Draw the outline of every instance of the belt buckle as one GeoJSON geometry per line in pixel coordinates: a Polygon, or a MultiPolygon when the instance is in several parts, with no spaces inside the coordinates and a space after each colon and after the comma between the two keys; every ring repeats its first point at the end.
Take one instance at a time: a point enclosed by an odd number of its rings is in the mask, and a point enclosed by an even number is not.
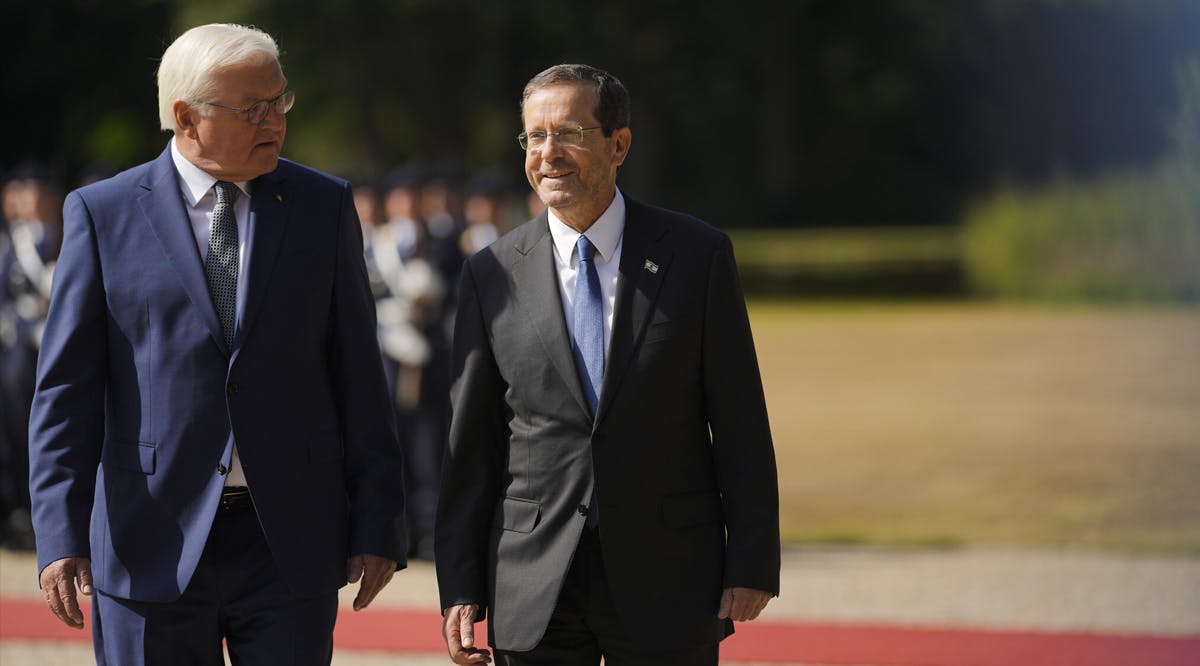
{"type": "Polygon", "coordinates": [[[250,502],[250,496],[247,488],[243,487],[235,487],[227,490],[223,490],[220,500],[220,505],[223,510],[230,511],[247,506],[250,502]]]}

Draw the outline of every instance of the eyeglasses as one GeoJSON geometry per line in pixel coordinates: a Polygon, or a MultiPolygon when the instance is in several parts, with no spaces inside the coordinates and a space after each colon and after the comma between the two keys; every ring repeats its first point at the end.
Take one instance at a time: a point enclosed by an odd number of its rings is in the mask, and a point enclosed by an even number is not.
{"type": "Polygon", "coordinates": [[[244,108],[228,106],[211,102],[201,102],[204,104],[243,113],[249,123],[256,125],[262,123],[270,110],[274,110],[282,115],[286,115],[294,105],[296,94],[294,90],[289,90],[270,100],[261,100],[244,108]]]}
{"type": "Polygon", "coordinates": [[[543,146],[548,138],[552,136],[558,143],[571,146],[581,145],[585,139],[585,132],[600,129],[600,126],[590,127],[565,128],[551,132],[537,131],[518,134],[517,140],[523,150],[539,149],[543,146]]]}

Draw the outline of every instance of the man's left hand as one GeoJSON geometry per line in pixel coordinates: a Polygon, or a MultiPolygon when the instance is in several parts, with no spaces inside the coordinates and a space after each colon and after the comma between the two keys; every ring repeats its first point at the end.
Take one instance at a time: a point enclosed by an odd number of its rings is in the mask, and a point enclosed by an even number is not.
{"type": "Polygon", "coordinates": [[[358,593],[353,602],[355,612],[364,609],[371,603],[377,594],[391,579],[396,569],[397,561],[370,554],[360,554],[350,557],[347,563],[347,574],[349,583],[355,583],[361,578],[362,582],[358,593]]]}
{"type": "Polygon", "coordinates": [[[735,621],[747,621],[754,620],[767,605],[773,595],[769,592],[743,587],[724,588],[718,614],[719,619],[731,618],[735,621]]]}

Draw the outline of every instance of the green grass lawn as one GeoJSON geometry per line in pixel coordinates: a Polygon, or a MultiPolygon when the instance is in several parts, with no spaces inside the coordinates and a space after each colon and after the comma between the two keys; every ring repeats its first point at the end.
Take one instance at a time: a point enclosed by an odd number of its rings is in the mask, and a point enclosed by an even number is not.
{"type": "Polygon", "coordinates": [[[1200,310],[1045,308],[975,305],[815,305],[755,302],[750,308],[767,394],[779,466],[782,528],[786,541],[949,546],[963,544],[1064,547],[1200,554],[1200,310]]]}

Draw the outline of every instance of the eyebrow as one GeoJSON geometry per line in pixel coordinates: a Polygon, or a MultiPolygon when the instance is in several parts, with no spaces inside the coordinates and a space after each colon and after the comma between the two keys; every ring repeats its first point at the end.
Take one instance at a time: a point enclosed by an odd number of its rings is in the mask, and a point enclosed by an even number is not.
{"type": "Polygon", "coordinates": [[[526,130],[528,132],[547,132],[563,130],[573,130],[588,127],[587,123],[574,121],[568,121],[569,124],[558,125],[551,129],[537,127],[526,130]]]}
{"type": "Polygon", "coordinates": [[[243,104],[252,104],[261,101],[269,101],[278,97],[288,90],[288,80],[284,76],[282,87],[275,93],[268,97],[263,98],[247,96],[243,96],[243,104]]]}

